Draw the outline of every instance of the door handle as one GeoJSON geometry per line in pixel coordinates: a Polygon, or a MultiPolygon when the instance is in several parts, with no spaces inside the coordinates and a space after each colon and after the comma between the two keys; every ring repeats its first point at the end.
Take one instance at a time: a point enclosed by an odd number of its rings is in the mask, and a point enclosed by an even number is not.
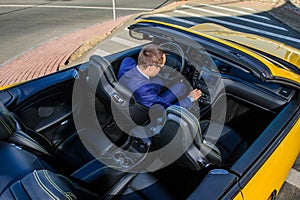
{"type": "Polygon", "coordinates": [[[273,191],[271,194],[269,199],[271,200],[275,200],[276,199],[277,191],[276,189],[274,190],[273,191]]]}

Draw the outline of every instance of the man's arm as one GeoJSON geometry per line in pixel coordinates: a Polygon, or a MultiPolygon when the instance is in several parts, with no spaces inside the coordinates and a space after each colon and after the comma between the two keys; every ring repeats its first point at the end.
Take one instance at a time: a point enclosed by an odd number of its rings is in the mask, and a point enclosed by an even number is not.
{"type": "Polygon", "coordinates": [[[156,104],[159,104],[166,108],[171,105],[171,103],[165,100],[165,99],[158,95],[160,90],[160,89],[159,85],[153,84],[147,84],[138,88],[134,93],[134,94],[136,101],[144,105],[145,106],[150,108],[152,106],[156,104]]]}
{"type": "Polygon", "coordinates": [[[133,68],[137,66],[137,62],[132,58],[131,57],[127,57],[123,59],[120,66],[117,77],[118,80],[127,72],[133,68]]]}

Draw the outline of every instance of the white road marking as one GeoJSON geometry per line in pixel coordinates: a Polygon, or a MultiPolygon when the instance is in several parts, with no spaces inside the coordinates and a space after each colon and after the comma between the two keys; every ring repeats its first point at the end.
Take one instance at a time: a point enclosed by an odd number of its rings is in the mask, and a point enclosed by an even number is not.
{"type": "Polygon", "coordinates": [[[3,8],[8,7],[25,7],[23,8],[30,7],[34,7],[37,5],[33,5],[27,4],[29,5],[24,4],[20,4],[18,5],[0,5],[0,7],[5,7],[3,8]]]}
{"type": "Polygon", "coordinates": [[[240,8],[251,11],[257,11],[255,9],[246,7],[240,7],[240,8]]]}
{"type": "MultiPolygon", "coordinates": [[[[111,10],[114,8],[112,7],[105,7],[87,6],[67,6],[49,5],[25,5],[19,4],[21,5],[0,5],[0,7],[18,7],[28,8],[32,7],[39,8],[63,8],[80,9],[90,9],[107,10],[111,10]]],[[[120,7],[116,7],[116,10],[123,10],[140,11],[151,11],[154,9],[142,8],[130,8],[120,7]]]]}
{"type": "Polygon", "coordinates": [[[97,49],[93,54],[95,55],[106,56],[111,54],[111,53],[101,49],[97,49]]]}
{"type": "Polygon", "coordinates": [[[234,16],[227,14],[214,11],[209,10],[202,8],[194,7],[186,5],[183,5],[182,7],[204,12],[213,14],[215,15],[224,16],[235,19],[242,21],[244,21],[256,24],[263,26],[266,26],[272,28],[281,30],[288,31],[288,30],[282,27],[281,27],[274,25],[261,22],[249,19],[236,16],[234,16]]]}
{"type": "Polygon", "coordinates": [[[187,20],[175,17],[166,15],[164,14],[155,14],[157,15],[153,15],[155,16],[168,18],[168,19],[179,22],[184,23],[191,25],[195,26],[193,25],[197,25],[199,24],[188,20],[187,20]]]}
{"type": "Polygon", "coordinates": [[[255,32],[256,32],[270,36],[271,36],[287,40],[295,42],[300,43],[300,39],[290,37],[274,33],[258,29],[251,27],[246,26],[233,23],[225,21],[218,19],[207,17],[197,14],[195,14],[179,10],[176,10],[172,12],[174,12],[179,13],[185,15],[201,18],[208,21],[212,21],[217,23],[224,24],[235,27],[242,29],[249,30],[255,32]]]}
{"type": "Polygon", "coordinates": [[[138,43],[134,42],[121,38],[117,37],[113,37],[109,40],[125,45],[131,47],[135,47],[141,45],[138,43]]]}
{"type": "Polygon", "coordinates": [[[300,189],[300,172],[299,172],[296,170],[292,168],[289,173],[286,179],[286,183],[287,182],[292,185],[300,189]]]}
{"type": "Polygon", "coordinates": [[[270,20],[270,18],[264,16],[258,15],[255,14],[246,12],[233,9],[224,7],[217,6],[208,4],[199,4],[197,5],[201,5],[214,8],[228,11],[237,13],[245,15],[249,15],[251,14],[251,16],[267,20],[270,20]]]}

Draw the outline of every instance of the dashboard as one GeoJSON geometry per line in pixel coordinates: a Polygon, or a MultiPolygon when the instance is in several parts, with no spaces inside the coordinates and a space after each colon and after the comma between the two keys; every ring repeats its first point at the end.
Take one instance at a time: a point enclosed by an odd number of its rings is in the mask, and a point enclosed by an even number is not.
{"type": "Polygon", "coordinates": [[[199,100],[200,103],[205,105],[210,104],[211,104],[211,97],[217,87],[219,82],[220,82],[220,77],[211,73],[205,68],[201,70],[195,70],[192,81],[193,88],[196,88],[201,90],[202,91],[202,95],[200,99],[199,100]]]}
{"type": "MultiPolygon", "coordinates": [[[[172,68],[183,75],[191,85],[194,88],[200,89],[202,92],[202,97],[198,100],[200,109],[206,106],[212,105],[220,93],[220,88],[223,88],[227,95],[233,96],[248,103],[261,107],[268,110],[273,110],[287,103],[294,96],[295,90],[289,87],[279,84],[264,82],[260,80],[249,71],[238,64],[224,58],[210,55],[209,53],[202,49],[197,50],[189,47],[178,49],[179,45],[176,43],[176,51],[172,51],[178,55],[171,57],[178,59],[177,66],[172,68]]],[[[167,44],[169,49],[175,48],[170,42],[167,44]]]]}

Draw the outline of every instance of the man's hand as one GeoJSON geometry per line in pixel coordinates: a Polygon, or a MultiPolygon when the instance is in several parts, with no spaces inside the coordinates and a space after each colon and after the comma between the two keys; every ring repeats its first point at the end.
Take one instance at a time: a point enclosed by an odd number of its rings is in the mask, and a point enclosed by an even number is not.
{"type": "Polygon", "coordinates": [[[201,90],[197,89],[195,89],[191,91],[188,96],[194,101],[198,100],[201,96],[202,94],[201,90]]]}

